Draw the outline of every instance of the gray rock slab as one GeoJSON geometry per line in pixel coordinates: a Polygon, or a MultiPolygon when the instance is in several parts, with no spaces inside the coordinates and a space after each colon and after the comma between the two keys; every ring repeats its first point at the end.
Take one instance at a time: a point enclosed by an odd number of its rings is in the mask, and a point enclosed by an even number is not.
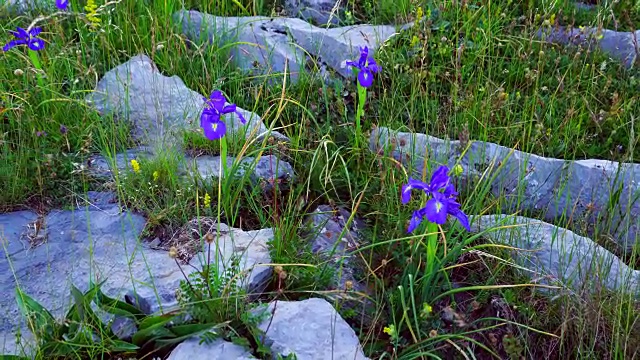
{"type": "Polygon", "coordinates": [[[181,343],[172,351],[167,360],[236,360],[255,359],[248,350],[239,345],[220,339],[218,339],[208,344],[200,344],[200,339],[196,337],[187,340],[181,343]]]}
{"type": "MultiPolygon", "coordinates": [[[[315,360],[338,359],[352,360],[367,359],[363,354],[359,340],[354,331],[340,316],[330,303],[323,299],[313,298],[301,301],[280,301],[268,303],[266,311],[274,315],[267,318],[258,325],[259,329],[265,332],[263,339],[263,344],[269,347],[274,353],[284,356],[295,354],[298,360],[315,360]]],[[[258,313],[265,310],[255,310],[258,313]]]]}
{"type": "Polygon", "coordinates": [[[38,219],[38,215],[31,211],[18,211],[13,213],[2,214],[0,217],[0,274],[8,274],[11,272],[7,258],[24,251],[29,248],[29,242],[21,236],[26,232],[28,226],[33,223],[38,219]]]}
{"type": "Polygon", "coordinates": [[[232,54],[240,67],[246,71],[255,71],[255,61],[261,64],[260,72],[264,74],[282,71],[286,62],[292,75],[304,71],[307,58],[305,51],[317,59],[321,65],[326,64],[344,77],[352,78],[352,70],[346,67],[345,60],[358,60],[360,47],[367,45],[373,53],[388,39],[397,33],[395,26],[385,25],[359,25],[327,29],[317,27],[297,18],[235,17],[218,17],[193,11],[180,10],[174,14],[174,22],[180,24],[182,32],[191,40],[200,43],[212,43],[220,45],[233,45],[232,54]],[[236,44],[242,40],[248,41],[252,44],[249,49],[246,44],[236,44]]]}
{"type": "Polygon", "coordinates": [[[487,232],[483,235],[496,243],[508,245],[519,249],[511,252],[517,264],[527,269],[526,274],[541,284],[561,286],[579,293],[586,291],[591,292],[603,288],[613,291],[628,293],[640,298],[640,271],[631,268],[615,255],[588,238],[580,236],[571,231],[539,220],[518,216],[496,215],[476,216],[472,224],[472,232],[487,232]]]}
{"type": "Polygon", "coordinates": [[[182,31],[190,40],[200,44],[215,44],[219,46],[227,45],[231,47],[231,55],[236,65],[243,70],[254,74],[267,75],[282,74],[286,70],[289,74],[292,82],[296,82],[305,65],[307,58],[306,54],[292,43],[285,32],[275,30],[268,26],[271,20],[266,17],[219,17],[195,11],[180,10],[173,15],[174,21],[180,26],[182,31]]]}
{"type": "MultiPolygon", "coordinates": [[[[271,261],[268,244],[274,237],[273,229],[270,228],[250,231],[245,231],[220,223],[219,231],[214,245],[211,246],[211,264],[218,264],[218,268],[221,273],[230,269],[234,259],[238,259],[239,270],[242,274],[239,278],[239,283],[249,294],[253,295],[262,293],[272,278],[272,266],[267,266],[271,261]]],[[[200,269],[206,263],[209,249],[204,247],[204,251],[199,253],[189,261],[190,267],[200,269]]]]}
{"type": "Polygon", "coordinates": [[[614,59],[621,61],[627,69],[635,65],[639,50],[637,39],[640,38],[640,30],[634,32],[621,32],[605,29],[598,32],[597,28],[591,27],[577,28],[557,26],[558,27],[544,28],[539,30],[535,33],[538,38],[551,43],[580,46],[590,49],[596,48],[602,51],[614,59]]]}
{"type": "Polygon", "coordinates": [[[91,156],[87,161],[87,171],[91,176],[102,179],[110,179],[114,177],[116,172],[122,174],[132,170],[131,160],[139,160],[143,158],[150,158],[154,155],[147,147],[139,147],[138,148],[130,149],[120,153],[117,153],[112,156],[107,156],[99,154],[91,156]]]}
{"type": "Polygon", "coordinates": [[[284,8],[289,15],[300,18],[316,25],[331,24],[335,25],[339,23],[339,16],[342,9],[341,2],[336,0],[284,0],[284,8]]]}
{"type": "Polygon", "coordinates": [[[284,19],[281,26],[290,33],[296,44],[315,56],[320,62],[326,64],[345,78],[353,78],[353,70],[347,67],[345,62],[349,60],[356,61],[360,58],[360,48],[366,46],[370,49],[370,54],[375,55],[375,51],[381,47],[383,43],[393,36],[398,33],[395,26],[387,25],[357,25],[327,29],[316,27],[306,23],[293,22],[288,19],[284,19]]]}
{"type": "Polygon", "coordinates": [[[172,146],[179,143],[181,131],[188,127],[196,127],[199,123],[199,116],[204,106],[204,101],[202,95],[188,88],[178,76],[164,76],[147,55],[138,55],[133,57],[128,61],[110,70],[100,79],[94,91],[86,97],[86,101],[105,117],[113,116],[115,119],[125,121],[132,126],[133,138],[156,147],[172,146]]]}
{"type": "MultiPolygon", "coordinates": [[[[200,116],[205,107],[205,97],[187,87],[178,76],[166,76],[161,73],[151,59],[145,55],[136,55],[126,62],[108,71],[99,81],[94,91],[85,100],[92,106],[108,121],[112,117],[117,120],[125,121],[131,126],[133,138],[148,146],[151,152],[156,153],[180,145],[184,131],[193,131],[199,129],[200,116]]],[[[247,121],[246,125],[242,123],[236,113],[225,115],[223,119],[227,125],[229,135],[239,134],[248,139],[252,137],[261,138],[269,132],[258,115],[238,107],[247,121]]],[[[270,134],[279,139],[288,140],[284,135],[275,132],[270,134]]]]}
{"type": "MultiPolygon", "coordinates": [[[[144,306],[147,311],[158,312],[176,305],[175,291],[184,278],[177,263],[170,259],[166,251],[151,249],[141,244],[139,237],[147,221],[141,216],[113,208],[108,211],[86,207],[75,210],[53,211],[44,217],[43,225],[44,241],[41,245],[31,248],[25,247],[21,240],[28,224],[38,219],[35,213],[27,212],[0,214],[1,238],[10,253],[3,252],[3,258],[0,262],[0,291],[8,296],[0,298],[0,307],[4,310],[0,317],[0,344],[11,344],[15,342],[14,332],[19,329],[24,333],[28,331],[17,307],[14,297],[16,283],[27,294],[39,302],[57,317],[62,316],[71,303],[70,283],[82,290],[86,290],[90,280],[96,283],[106,280],[102,288],[105,293],[116,298],[131,297],[131,288],[149,304],[144,306]]],[[[239,257],[240,271],[244,274],[241,283],[250,294],[263,291],[271,278],[271,266],[259,266],[271,263],[267,242],[273,238],[273,229],[265,229],[246,232],[221,224],[221,234],[213,251],[212,260],[217,258],[220,270],[227,269],[233,257],[239,257]]],[[[187,275],[202,266],[205,256],[201,253],[190,261],[193,267],[182,267],[187,275]]]]}
{"type": "Polygon", "coordinates": [[[2,18],[4,14],[22,14],[29,11],[40,11],[53,12],[57,10],[55,6],[55,2],[50,1],[46,0],[3,0],[0,4],[0,18],[2,18]]]}
{"type": "MultiPolygon", "coordinates": [[[[248,170],[250,174],[249,178],[254,186],[261,185],[265,191],[269,191],[273,189],[273,184],[276,182],[285,186],[291,181],[295,179],[295,174],[293,168],[288,162],[279,159],[273,155],[265,155],[257,159],[253,157],[245,157],[241,159],[234,173],[234,177],[242,178],[248,170]]],[[[189,159],[188,165],[192,173],[199,175],[203,179],[218,178],[221,173],[222,162],[220,156],[214,156],[207,155],[189,159]]],[[[228,171],[232,171],[233,165],[236,160],[234,157],[227,157],[227,163],[228,171]]]]}
{"type": "Polygon", "coordinates": [[[430,160],[453,167],[457,162],[464,168],[462,179],[467,182],[487,181],[494,196],[504,196],[503,212],[534,211],[541,214],[547,220],[552,220],[571,215],[573,221],[584,221],[590,225],[589,232],[604,231],[612,235],[623,250],[631,251],[638,242],[640,223],[640,164],[620,163],[602,160],[582,160],[574,161],[542,157],[491,143],[473,141],[466,151],[461,150],[460,142],[444,140],[424,134],[399,132],[382,127],[373,130],[370,137],[370,150],[382,154],[386,151],[411,169],[415,175],[420,177],[428,154],[430,160]]]}

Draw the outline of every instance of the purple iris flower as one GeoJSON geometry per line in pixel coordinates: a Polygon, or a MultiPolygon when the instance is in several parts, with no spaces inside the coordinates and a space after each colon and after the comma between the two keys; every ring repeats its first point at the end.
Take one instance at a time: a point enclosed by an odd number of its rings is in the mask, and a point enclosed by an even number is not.
{"type": "Polygon", "coordinates": [[[371,56],[369,56],[369,50],[367,46],[360,48],[360,57],[358,62],[350,61],[345,62],[347,65],[358,69],[358,81],[362,87],[368,88],[372,85],[373,81],[373,73],[381,72],[381,67],[376,63],[375,59],[371,56]]]}
{"type": "Polygon", "coordinates": [[[57,8],[64,11],[65,10],[68,8],[69,4],[69,0],[56,0],[55,3],[57,8]]]}
{"type": "Polygon", "coordinates": [[[16,31],[9,31],[17,39],[9,41],[3,48],[3,51],[9,51],[10,49],[19,45],[27,45],[32,50],[37,51],[42,50],[45,46],[44,40],[37,38],[42,30],[40,27],[36,27],[28,31],[18,26],[16,31]]]}
{"type": "Polygon", "coordinates": [[[449,170],[447,166],[440,166],[432,175],[430,183],[425,183],[416,179],[410,178],[408,183],[403,186],[401,192],[402,203],[407,204],[410,200],[412,190],[416,189],[424,191],[430,198],[427,202],[424,207],[413,212],[407,232],[413,232],[425,218],[429,221],[438,224],[445,224],[448,215],[452,215],[470,232],[470,227],[467,215],[460,209],[460,205],[456,199],[458,194],[455,190],[454,185],[450,183],[449,170]]]}
{"type": "Polygon", "coordinates": [[[200,124],[204,131],[205,136],[210,140],[216,140],[225,136],[226,132],[226,126],[221,117],[222,115],[230,113],[236,113],[243,124],[247,122],[241,113],[237,111],[235,104],[230,104],[225,106],[226,100],[221,91],[215,90],[206,101],[206,106],[201,115],[200,124]]]}

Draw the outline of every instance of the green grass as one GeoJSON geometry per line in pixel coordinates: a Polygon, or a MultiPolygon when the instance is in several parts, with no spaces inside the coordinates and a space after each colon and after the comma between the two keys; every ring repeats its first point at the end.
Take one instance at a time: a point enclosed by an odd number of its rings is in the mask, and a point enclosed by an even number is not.
{"type": "MultiPolygon", "coordinates": [[[[88,190],[106,188],[116,191],[122,203],[149,218],[146,235],[166,239],[195,216],[204,215],[246,230],[273,227],[276,237],[270,245],[273,263],[283,264],[264,299],[302,299],[325,291],[331,273],[323,260],[311,255],[302,233],[306,214],[319,204],[332,203],[354,211],[368,226],[364,238],[369,241],[354,255],[363,261],[360,270],[374,293],[374,323],[365,326],[346,309],[343,314],[358,332],[368,357],[377,359],[429,357],[463,358],[462,353],[483,358],[577,358],[629,359],[639,355],[638,303],[620,294],[575,295],[551,299],[540,294],[514,267],[496,259],[509,260],[508,253],[454,227],[445,226],[446,244],[425,235],[406,235],[406,224],[418,202],[402,205],[398,195],[407,175],[392,161],[352,146],[357,88],[352,83],[328,87],[311,74],[284,89],[262,78],[248,77],[230,64],[224,48],[191,48],[173,26],[170,15],[182,6],[178,1],[139,0],[116,3],[111,13],[102,15],[101,31],[91,31],[81,17],[53,18],[44,23],[47,48],[38,54],[46,75],[44,88],[37,88],[37,78],[23,48],[0,54],[0,210],[31,208],[41,212],[68,204],[88,190]],[[266,194],[249,184],[249,179],[203,181],[181,175],[182,159],[171,152],[153,160],[140,160],[141,172],[124,171],[108,184],[91,179],[80,167],[92,153],[112,155],[134,145],[125,125],[100,117],[82,101],[105,72],[141,52],[148,54],[164,75],[178,75],[188,87],[204,95],[215,89],[223,90],[239,106],[261,115],[266,125],[274,123],[293,140],[289,145],[268,140],[246,147],[237,139],[230,139],[229,150],[233,156],[277,155],[293,164],[299,181],[266,194]],[[447,323],[437,314],[448,307],[464,319],[465,327],[447,323]],[[382,330],[392,324],[397,331],[392,337],[382,330]],[[495,304],[506,304],[508,311],[496,312],[495,304]],[[422,312],[426,303],[434,312],[422,312]],[[424,262],[433,268],[425,274],[424,262]],[[205,205],[205,193],[213,199],[205,205]],[[463,289],[452,292],[453,283],[463,289]]],[[[617,18],[620,30],[633,30],[630,24],[637,23],[639,7],[623,3],[586,12],[544,1],[468,1],[457,7],[445,1],[348,1],[351,23],[402,23],[415,19],[419,4],[427,19],[389,42],[375,55],[383,70],[369,91],[363,122],[362,142],[373,126],[403,127],[443,138],[482,140],[546,156],[568,159],[595,158],[637,162],[640,74],[637,69],[626,70],[603,54],[539,43],[532,34],[553,16],[559,23],[610,27],[617,18]]],[[[253,320],[246,317],[246,293],[233,291],[233,275],[203,273],[202,289],[185,289],[184,308],[198,311],[200,323],[225,323],[224,337],[248,344],[259,354],[253,320]],[[228,286],[232,290],[206,295],[211,275],[217,288],[228,286]]],[[[270,0],[187,1],[186,7],[222,16],[272,15],[280,12],[281,5],[270,0]]],[[[470,214],[499,212],[504,199],[490,197],[486,183],[462,190],[463,209],[470,214]]],[[[200,134],[184,135],[189,153],[220,154],[219,143],[206,141],[200,134]]],[[[19,17],[0,23],[0,41],[9,40],[8,30],[29,25],[30,17],[19,17]]],[[[91,349],[93,359],[115,348],[106,342],[91,349]]],[[[627,261],[632,265],[638,258],[632,253],[627,261]]]]}

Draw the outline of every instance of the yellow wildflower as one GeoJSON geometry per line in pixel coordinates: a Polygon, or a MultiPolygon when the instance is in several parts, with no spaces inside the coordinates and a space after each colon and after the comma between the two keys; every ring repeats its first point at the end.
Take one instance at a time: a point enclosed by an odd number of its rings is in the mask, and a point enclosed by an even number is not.
{"type": "Polygon", "coordinates": [[[98,7],[95,2],[95,0],[87,0],[87,4],[84,8],[87,12],[86,16],[87,18],[90,22],[92,27],[97,27],[101,21],[96,11],[98,7]]]}
{"type": "Polygon", "coordinates": [[[159,172],[158,171],[154,171],[153,174],[153,180],[154,182],[158,180],[159,176],[159,172]]]}
{"type": "Polygon", "coordinates": [[[205,208],[209,208],[211,205],[211,198],[209,194],[207,193],[205,193],[204,200],[204,206],[205,208]]]}
{"type": "Polygon", "coordinates": [[[387,334],[391,337],[396,337],[396,330],[394,325],[392,324],[388,325],[390,326],[384,327],[383,332],[387,334]]]}
{"type": "Polygon", "coordinates": [[[424,15],[422,7],[419,6],[417,9],[416,14],[416,22],[420,21],[424,15]]]}
{"type": "Polygon", "coordinates": [[[415,34],[412,38],[410,46],[413,47],[414,47],[420,43],[420,40],[415,34]]]}
{"type": "Polygon", "coordinates": [[[463,168],[460,164],[456,164],[453,168],[453,175],[455,176],[459,176],[463,173],[464,169],[463,168]]]}
{"type": "MultiPolygon", "coordinates": [[[[429,316],[433,311],[433,307],[426,303],[423,303],[422,315],[425,317],[429,316]]],[[[459,166],[458,164],[457,166],[459,166]]]]}
{"type": "Polygon", "coordinates": [[[140,166],[139,162],[135,159],[132,159],[130,162],[133,170],[135,173],[139,173],[140,171],[140,166]]]}

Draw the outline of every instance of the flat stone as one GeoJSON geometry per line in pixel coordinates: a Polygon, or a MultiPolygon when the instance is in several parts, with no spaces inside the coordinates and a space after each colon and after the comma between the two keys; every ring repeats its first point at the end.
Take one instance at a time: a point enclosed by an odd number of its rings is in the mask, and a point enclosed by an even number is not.
{"type": "Polygon", "coordinates": [[[181,343],[172,351],[167,360],[236,360],[255,359],[248,350],[239,345],[221,339],[217,339],[207,345],[206,343],[200,344],[200,339],[197,337],[193,337],[181,343]]]}
{"type": "Polygon", "coordinates": [[[640,38],[640,30],[634,32],[621,32],[605,29],[598,32],[598,29],[593,27],[575,28],[558,26],[550,28],[544,28],[537,31],[536,35],[538,38],[551,43],[580,46],[590,49],[597,48],[613,58],[622,62],[626,68],[631,68],[635,64],[638,52],[638,44],[636,39],[640,38]]]}
{"type": "MultiPolygon", "coordinates": [[[[215,241],[211,248],[210,264],[218,263],[218,269],[221,273],[230,269],[234,259],[238,259],[239,270],[243,275],[239,277],[239,285],[250,294],[260,294],[265,290],[272,276],[272,266],[261,266],[271,263],[268,244],[274,237],[273,229],[270,228],[250,231],[244,231],[240,229],[230,227],[224,223],[220,223],[219,231],[215,241]]],[[[201,269],[208,259],[208,251],[198,252],[189,262],[191,268],[201,269]]]]}
{"type": "Polygon", "coordinates": [[[112,204],[117,201],[117,196],[114,192],[110,191],[87,191],[86,197],[86,201],[91,205],[96,206],[107,206],[112,204]]]}
{"type": "Polygon", "coordinates": [[[339,22],[339,17],[342,7],[340,1],[334,0],[284,0],[284,8],[288,14],[318,25],[329,24],[337,25],[339,22]],[[336,11],[332,14],[334,7],[336,11]]]}
{"type": "MultiPolygon", "coordinates": [[[[177,75],[169,77],[161,74],[152,60],[145,55],[137,55],[106,73],[99,81],[94,92],[86,97],[86,101],[104,117],[113,117],[117,120],[126,121],[132,128],[132,135],[134,139],[149,147],[152,153],[163,152],[170,148],[182,145],[182,136],[185,131],[193,131],[198,129],[200,116],[205,107],[205,97],[187,87],[177,75]]],[[[264,136],[269,132],[258,115],[238,107],[247,121],[246,125],[241,123],[236,113],[225,115],[223,119],[227,125],[229,135],[239,134],[247,138],[264,136]]],[[[289,140],[283,134],[273,133],[278,139],[289,140]]]]}
{"type": "MultiPolygon", "coordinates": [[[[112,297],[119,298],[133,287],[140,295],[155,301],[154,310],[175,303],[175,293],[182,276],[175,262],[170,262],[166,251],[159,251],[143,248],[138,240],[146,221],[142,216],[127,212],[94,210],[91,206],[80,210],[53,211],[44,217],[44,243],[34,248],[22,250],[11,255],[12,272],[6,268],[7,261],[0,262],[0,291],[7,296],[0,299],[0,307],[4,310],[0,316],[0,343],[10,344],[14,342],[14,331],[18,329],[30,336],[14,299],[16,279],[24,292],[38,301],[56,317],[62,316],[71,303],[70,283],[83,291],[87,290],[90,279],[96,283],[105,280],[102,290],[112,297]]],[[[24,218],[23,223],[33,220],[34,214],[0,214],[0,223],[12,222],[18,225],[16,219],[24,218]]],[[[16,241],[20,227],[15,225],[10,231],[10,242],[16,241]]]]}
{"type": "Polygon", "coordinates": [[[138,55],[133,57],[128,61],[110,70],[100,79],[94,91],[86,97],[86,101],[98,111],[104,117],[112,116],[131,125],[134,138],[154,147],[174,146],[179,143],[181,132],[188,127],[193,128],[199,124],[199,116],[204,106],[204,101],[202,95],[188,88],[178,76],[169,77],[162,74],[150,58],[145,55],[138,55]]]}
{"type": "Polygon", "coordinates": [[[346,60],[358,61],[360,55],[360,48],[366,46],[370,49],[370,54],[375,55],[375,51],[390,38],[398,33],[395,26],[387,25],[357,25],[327,29],[316,27],[306,23],[294,22],[287,19],[282,21],[282,27],[286,28],[296,43],[305,50],[312,54],[322,63],[326,64],[342,76],[349,79],[354,78],[352,69],[346,66],[346,60]]]}
{"type": "Polygon", "coordinates": [[[640,271],[632,269],[615,255],[588,238],[580,236],[571,231],[539,220],[518,216],[496,215],[476,216],[472,224],[472,232],[485,232],[483,236],[497,243],[519,248],[511,252],[518,265],[530,270],[525,272],[533,280],[546,285],[559,285],[579,293],[585,290],[592,292],[604,287],[609,290],[633,294],[636,298],[640,296],[640,271]]]}
{"type": "Polygon", "coordinates": [[[300,72],[305,70],[307,59],[306,52],[314,56],[319,63],[327,65],[344,77],[353,78],[352,70],[346,67],[345,60],[358,60],[360,52],[359,48],[366,45],[370,48],[372,54],[389,38],[397,33],[395,26],[383,25],[359,25],[327,29],[317,27],[297,18],[239,17],[219,17],[194,11],[180,10],[173,15],[175,22],[181,25],[182,32],[191,40],[199,44],[232,45],[232,56],[242,70],[264,74],[282,72],[287,63],[292,82],[296,82],[300,72]],[[239,41],[247,41],[253,45],[238,44],[239,41]],[[256,68],[255,63],[261,64],[256,68]]]}
{"type": "Polygon", "coordinates": [[[640,165],[600,160],[583,160],[573,161],[542,157],[487,142],[472,141],[462,157],[460,141],[448,141],[423,134],[398,132],[381,127],[372,131],[370,138],[370,150],[381,153],[388,149],[393,157],[412,169],[415,176],[421,176],[426,154],[430,154],[430,160],[453,167],[457,162],[463,167],[462,182],[474,183],[480,180],[490,181],[491,192],[496,196],[504,196],[503,212],[535,211],[551,222],[569,214],[575,222],[585,220],[590,226],[589,233],[609,232],[621,249],[630,252],[638,242],[637,237],[640,233],[640,201],[635,197],[640,191],[640,165]]]}
{"type": "MultiPolygon", "coordinates": [[[[367,359],[363,353],[357,336],[352,328],[343,320],[330,303],[323,299],[312,298],[301,301],[278,301],[269,303],[266,309],[267,313],[274,316],[269,316],[258,325],[259,329],[266,333],[263,338],[263,344],[269,347],[274,354],[285,356],[295,354],[298,360],[353,359],[367,359]]],[[[263,310],[257,309],[255,314],[260,314],[263,310]]]]}
{"type": "MultiPolygon", "coordinates": [[[[286,185],[291,181],[295,179],[295,174],[293,168],[288,162],[279,159],[273,155],[264,155],[257,160],[253,157],[245,157],[241,159],[239,164],[233,175],[235,178],[242,178],[249,170],[251,183],[255,186],[262,184],[265,191],[269,191],[273,189],[273,183],[277,183],[286,185]]],[[[206,155],[190,159],[189,164],[192,173],[196,173],[203,179],[218,178],[221,173],[221,156],[214,156],[206,155]]],[[[228,171],[232,170],[235,161],[235,157],[227,157],[227,163],[228,171]]]]}
{"type": "Polygon", "coordinates": [[[4,259],[0,262],[0,274],[7,274],[11,273],[9,262],[4,260],[16,254],[24,251],[29,248],[29,244],[22,236],[26,231],[28,226],[33,223],[38,219],[38,215],[31,211],[19,211],[0,215],[0,259],[4,259]]]}
{"type": "Polygon", "coordinates": [[[4,14],[23,14],[30,11],[34,11],[53,12],[57,10],[53,2],[46,0],[3,0],[2,4],[0,4],[0,18],[2,18],[4,14]]]}
{"type": "Polygon", "coordinates": [[[122,174],[132,171],[131,160],[138,160],[152,157],[153,153],[146,147],[137,147],[139,148],[130,149],[120,153],[108,157],[100,154],[91,156],[87,161],[87,169],[89,174],[94,177],[102,179],[110,179],[115,177],[115,173],[122,174]]]}
{"type": "MultiPolygon", "coordinates": [[[[290,77],[291,81],[296,82],[305,65],[307,58],[306,54],[292,43],[285,32],[277,31],[269,26],[271,19],[267,17],[219,17],[196,11],[180,10],[173,15],[174,21],[181,26],[182,32],[192,41],[201,44],[229,45],[230,54],[236,66],[247,72],[262,75],[271,75],[282,74],[286,70],[290,77]]],[[[304,22],[297,18],[296,21],[304,22]]]]}

